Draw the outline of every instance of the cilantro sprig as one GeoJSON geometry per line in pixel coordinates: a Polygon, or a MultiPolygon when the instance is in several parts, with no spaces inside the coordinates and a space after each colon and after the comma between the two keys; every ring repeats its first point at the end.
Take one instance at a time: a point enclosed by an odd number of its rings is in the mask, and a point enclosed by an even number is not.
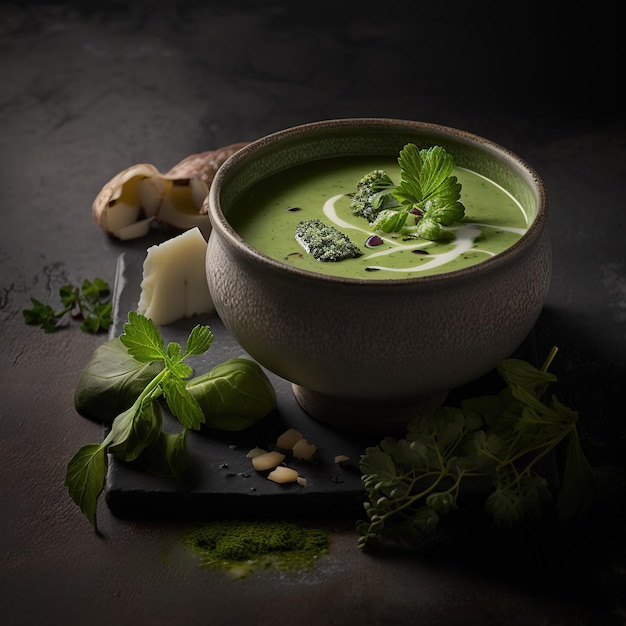
{"type": "Polygon", "coordinates": [[[351,202],[351,207],[354,213],[367,218],[373,229],[388,232],[400,232],[411,215],[416,219],[416,236],[431,240],[439,240],[446,237],[446,232],[442,227],[450,226],[464,217],[465,207],[460,201],[461,185],[452,173],[454,165],[453,157],[441,145],[420,150],[415,144],[409,143],[402,148],[398,160],[401,171],[401,182],[395,186],[384,170],[376,170],[365,175],[359,182],[351,202]]]}
{"type": "Polygon", "coordinates": [[[113,453],[123,461],[133,461],[140,458],[145,463],[158,468],[161,473],[178,477],[185,469],[188,462],[186,442],[188,430],[198,430],[205,421],[204,413],[197,401],[187,389],[185,381],[192,373],[192,368],[184,362],[188,356],[204,354],[213,342],[214,337],[209,327],[200,325],[194,327],[187,338],[184,350],[179,343],[171,342],[166,346],[162,336],[153,321],[131,310],[120,339],[132,357],[141,363],[161,362],[163,367],[144,388],[132,405],[113,420],[110,431],[100,444],[86,444],[71,459],[67,468],[65,483],[72,498],[95,529],[97,529],[96,516],[97,500],[104,487],[108,464],[108,453],[113,453]],[[157,400],[162,397],[183,428],[179,433],[163,433],[161,409],[157,400]]]}
{"type": "Polygon", "coordinates": [[[617,485],[622,473],[611,467],[592,467],[582,450],[577,429],[578,413],[562,404],[554,395],[544,400],[547,387],[556,381],[556,376],[546,371],[556,352],[555,347],[540,370],[519,359],[504,360],[497,368],[506,385],[498,395],[483,396],[462,401],[459,407],[442,406],[429,417],[417,417],[408,423],[406,437],[399,439],[386,437],[376,446],[367,448],[359,463],[367,495],[365,506],[367,519],[358,522],[359,546],[364,549],[384,538],[413,542],[433,532],[441,518],[459,507],[459,497],[467,486],[477,481],[491,487],[485,501],[485,509],[498,527],[511,527],[520,522],[539,518],[548,502],[556,496],[556,512],[563,521],[589,509],[595,499],[608,495],[617,485]],[[562,443],[566,446],[565,464],[558,489],[549,483],[542,470],[542,462],[562,443]]]}
{"type": "Polygon", "coordinates": [[[31,298],[32,308],[22,310],[25,323],[31,325],[39,325],[48,334],[58,329],[60,321],[69,313],[72,318],[81,320],[80,328],[83,332],[95,334],[101,330],[107,330],[112,322],[112,304],[109,298],[110,290],[109,285],[102,279],[97,277],[92,281],[85,279],[80,288],[70,283],[59,288],[59,295],[63,308],[56,310],[51,305],[46,304],[35,298],[31,298]]]}

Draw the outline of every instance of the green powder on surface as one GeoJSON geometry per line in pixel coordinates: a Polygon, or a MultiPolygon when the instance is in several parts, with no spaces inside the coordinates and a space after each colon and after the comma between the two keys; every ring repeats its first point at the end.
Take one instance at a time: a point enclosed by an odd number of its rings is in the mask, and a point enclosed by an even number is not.
{"type": "Polygon", "coordinates": [[[328,552],[330,540],[329,533],[321,529],[299,526],[293,523],[278,522],[230,521],[217,521],[197,526],[186,532],[182,538],[184,544],[201,558],[201,566],[224,570],[234,577],[241,578],[258,568],[271,568],[285,571],[312,567],[318,557],[328,552]]]}

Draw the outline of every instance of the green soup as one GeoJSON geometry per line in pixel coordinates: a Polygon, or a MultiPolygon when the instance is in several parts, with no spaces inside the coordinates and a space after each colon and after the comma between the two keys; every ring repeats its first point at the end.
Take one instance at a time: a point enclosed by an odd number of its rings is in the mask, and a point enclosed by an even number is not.
{"type": "Polygon", "coordinates": [[[397,160],[377,157],[339,157],[309,162],[278,172],[255,184],[242,194],[228,211],[227,218],[238,234],[252,246],[272,258],[302,269],[330,275],[366,279],[411,278],[453,271],[479,263],[509,248],[527,231],[531,220],[518,201],[502,188],[483,176],[456,166],[453,173],[462,187],[460,201],[465,205],[465,216],[462,221],[447,228],[451,237],[444,242],[435,242],[410,236],[412,227],[408,222],[402,233],[376,233],[364,218],[353,215],[350,205],[350,195],[363,175],[375,169],[384,169],[395,183],[400,182],[400,170],[397,160]],[[319,218],[347,235],[361,250],[362,256],[334,262],[321,262],[305,251],[295,238],[294,234],[299,221],[319,218]],[[365,244],[375,234],[383,240],[373,247],[365,244]]]}

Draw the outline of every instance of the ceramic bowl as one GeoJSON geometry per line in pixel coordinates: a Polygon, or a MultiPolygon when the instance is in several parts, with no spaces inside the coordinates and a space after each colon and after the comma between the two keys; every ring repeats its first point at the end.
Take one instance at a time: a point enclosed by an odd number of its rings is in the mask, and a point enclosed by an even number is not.
{"type": "Polygon", "coordinates": [[[413,415],[422,414],[445,401],[448,391],[480,378],[516,351],[530,333],[544,305],[551,274],[551,249],[547,231],[548,201],[544,185],[538,174],[516,154],[489,140],[461,130],[417,121],[373,118],[354,118],[313,122],[273,133],[247,145],[224,163],[212,183],[208,200],[212,230],[208,243],[206,261],[207,279],[216,309],[227,329],[246,352],[264,367],[291,382],[299,404],[310,416],[335,428],[359,432],[392,432],[400,430],[413,415]],[[256,182],[280,170],[312,160],[344,155],[381,155],[395,157],[409,141],[422,148],[441,144],[454,158],[455,163],[489,177],[514,196],[534,219],[521,239],[505,251],[472,267],[437,275],[403,279],[345,279],[302,270],[264,255],[241,238],[229,223],[229,210],[237,198],[256,182]]]}

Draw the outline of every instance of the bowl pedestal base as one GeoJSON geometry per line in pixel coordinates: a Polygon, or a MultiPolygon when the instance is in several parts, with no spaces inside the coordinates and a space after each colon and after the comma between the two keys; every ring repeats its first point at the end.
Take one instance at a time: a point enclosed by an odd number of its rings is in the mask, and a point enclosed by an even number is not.
{"type": "Polygon", "coordinates": [[[298,403],[304,411],[316,420],[337,430],[355,433],[389,435],[405,432],[407,423],[415,416],[427,416],[444,403],[448,395],[448,391],[441,392],[428,397],[409,399],[398,401],[345,398],[328,395],[308,389],[296,384],[292,384],[293,392],[298,403]]]}

